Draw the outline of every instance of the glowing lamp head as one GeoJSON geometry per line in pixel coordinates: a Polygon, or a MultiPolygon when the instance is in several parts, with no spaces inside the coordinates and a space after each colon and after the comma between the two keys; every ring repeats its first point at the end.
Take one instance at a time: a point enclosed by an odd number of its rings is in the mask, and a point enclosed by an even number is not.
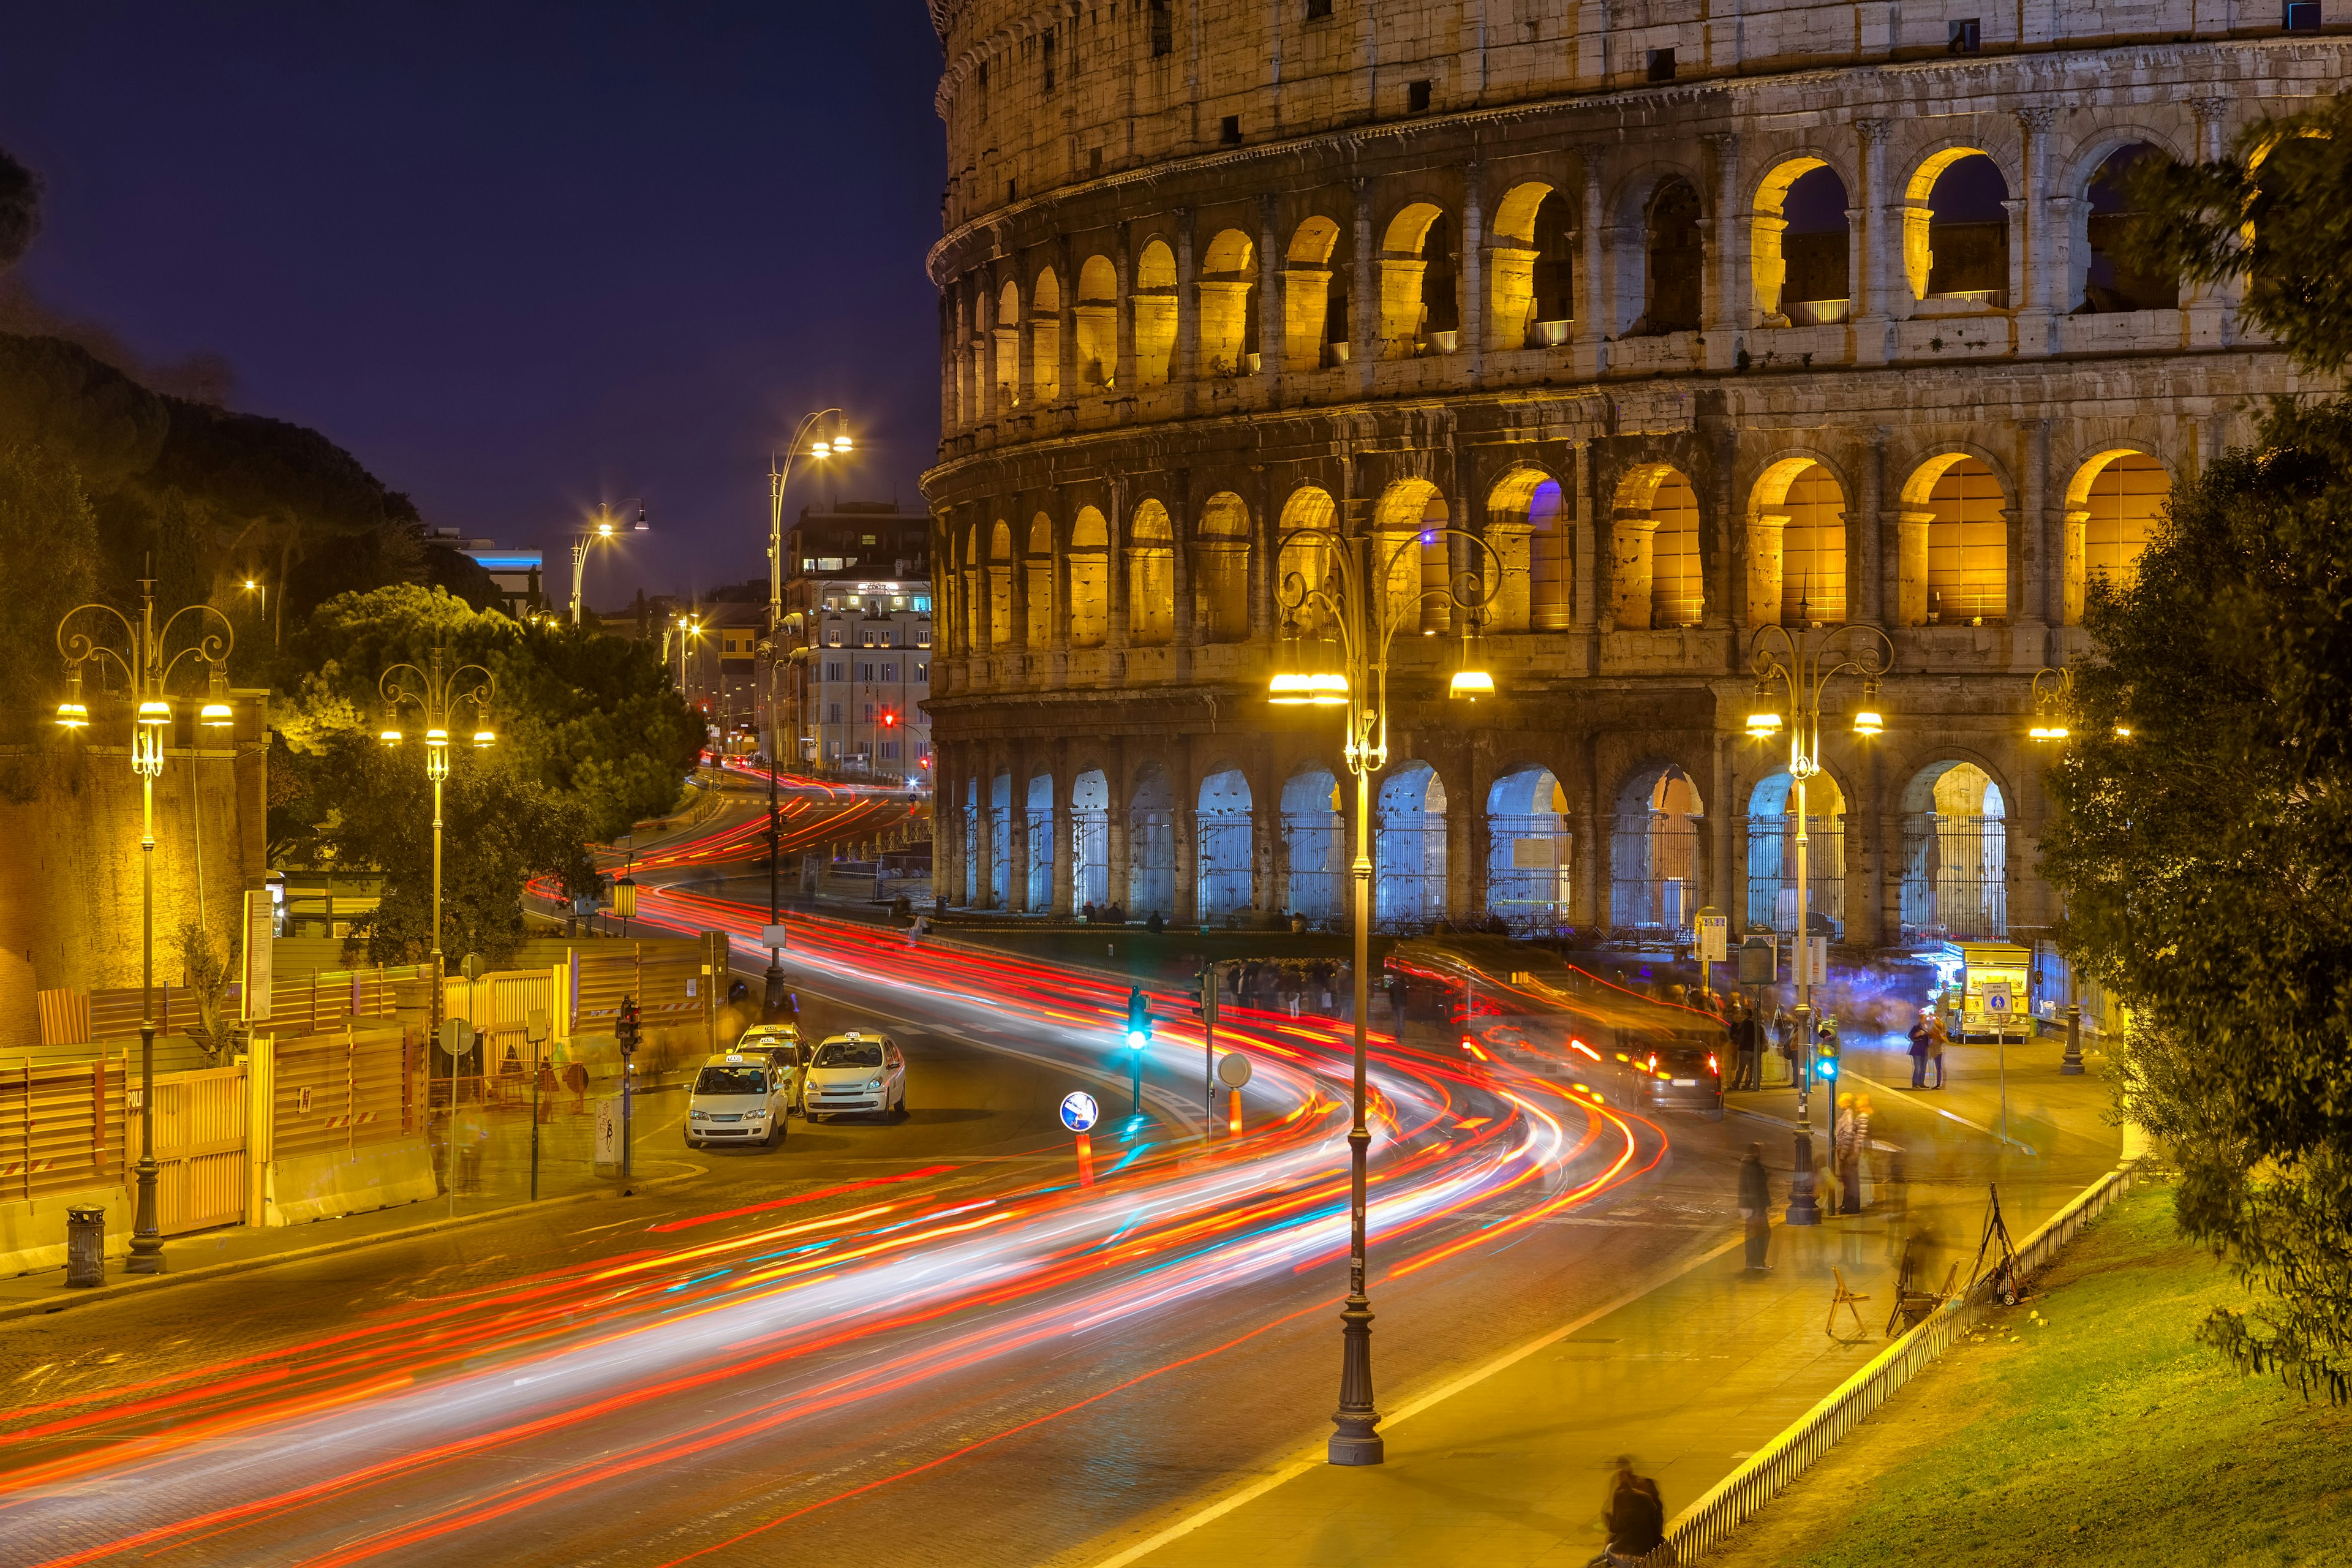
{"type": "Polygon", "coordinates": [[[832,439],[832,447],[835,453],[846,453],[852,449],[851,437],[845,431],[836,434],[832,439]]]}
{"type": "Polygon", "coordinates": [[[2069,737],[2070,731],[2064,724],[2045,721],[2035,724],[2029,730],[2029,737],[2036,742],[2048,742],[2064,741],[2069,737]]]}
{"type": "Polygon", "coordinates": [[[209,700],[203,705],[199,713],[199,722],[202,727],[212,729],[220,729],[231,726],[233,720],[232,710],[226,702],[216,700],[209,700]]]}
{"type": "Polygon", "coordinates": [[[70,700],[58,704],[56,721],[58,725],[68,730],[76,730],[87,727],[89,721],[87,705],[79,701],[70,700]]]}
{"type": "Polygon", "coordinates": [[[820,439],[813,444],[812,456],[822,458],[831,456],[833,448],[829,441],[820,439]]]}
{"type": "Polygon", "coordinates": [[[2130,727],[2119,724],[2115,727],[2114,734],[2116,739],[2130,739],[2133,735],[2133,731],[2130,727]]]}
{"type": "Polygon", "coordinates": [[[1783,723],[1782,716],[1771,700],[1767,683],[1759,679],[1757,684],[1750,710],[1746,719],[1746,730],[1750,738],[1766,738],[1780,732],[1783,723]]]}
{"type": "Polygon", "coordinates": [[[1458,670],[1453,677],[1449,688],[1449,698],[1474,700],[1482,697],[1492,697],[1495,693],[1496,688],[1490,672],[1483,669],[1465,669],[1458,670]]]}
{"type": "Polygon", "coordinates": [[[161,727],[170,724],[172,718],[172,711],[168,703],[159,700],[150,700],[141,702],[137,714],[137,721],[140,725],[149,727],[161,727]]]}
{"type": "Polygon", "coordinates": [[[1309,675],[1309,700],[1314,706],[1343,706],[1349,700],[1349,685],[1346,676],[1336,673],[1309,675]]]}
{"type": "Polygon", "coordinates": [[[428,728],[425,733],[425,740],[428,747],[438,749],[446,748],[449,743],[447,731],[445,728],[428,728]]]}
{"type": "Polygon", "coordinates": [[[395,727],[387,727],[379,731],[379,741],[388,746],[400,744],[404,739],[403,731],[395,727]]]}
{"type": "Polygon", "coordinates": [[[476,749],[486,749],[495,744],[496,737],[494,731],[484,720],[472,736],[472,743],[476,749]]]}
{"type": "Polygon", "coordinates": [[[614,531],[613,524],[608,521],[599,522],[597,529],[597,535],[602,538],[611,538],[614,531]]]}
{"type": "Polygon", "coordinates": [[[1269,701],[1276,705],[1305,705],[1313,701],[1309,675],[1296,671],[1284,671],[1274,675],[1269,683],[1269,701]]]}

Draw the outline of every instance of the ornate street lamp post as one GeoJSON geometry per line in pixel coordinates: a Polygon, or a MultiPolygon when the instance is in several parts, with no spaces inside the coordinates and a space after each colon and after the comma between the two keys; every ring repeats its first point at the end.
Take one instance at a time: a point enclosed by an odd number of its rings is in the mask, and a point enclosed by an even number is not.
{"type": "Polygon", "coordinates": [[[403,708],[415,708],[425,726],[426,772],[433,787],[433,836],[431,984],[427,989],[430,1037],[437,1041],[443,1021],[445,965],[442,940],[443,789],[449,773],[452,723],[460,704],[471,706],[475,723],[470,741],[477,749],[486,749],[496,742],[488,715],[494,682],[488,669],[469,663],[444,673],[444,649],[436,644],[425,670],[404,662],[386,669],[380,679],[380,691],[387,705],[387,718],[379,739],[387,746],[398,746],[404,738],[399,723],[403,708]]]}
{"type": "MultiPolygon", "coordinates": [[[[2074,675],[2071,668],[2043,668],[2034,675],[2031,691],[2035,702],[2035,715],[2028,738],[2039,744],[2062,743],[2070,739],[2069,716],[2072,710],[2074,675]]],[[[2073,963],[2066,963],[2067,987],[2064,1050],[2060,1068],[2062,1075],[2081,1075],[2084,1070],[2081,1044],[2081,1007],[2073,963]]],[[[2119,724],[2113,730],[2116,740],[2131,739],[2131,728],[2119,724]]]]}
{"type": "Polygon", "coordinates": [[[1879,682],[1893,666],[1894,651],[1890,639],[1878,627],[1853,623],[1816,637],[1805,627],[1760,626],[1751,642],[1751,659],[1757,680],[1755,702],[1745,726],[1751,739],[1770,739],[1785,727],[1774,687],[1786,689],[1795,857],[1798,944],[1794,953],[1797,993],[1796,1025],[1800,1058],[1798,1126],[1787,1224],[1808,1226],[1820,1222],[1810,1121],[1810,1096],[1814,1065],[1806,782],[1820,772],[1822,692],[1832,677],[1850,672],[1864,677],[1862,705],[1853,715],[1853,732],[1865,738],[1884,732],[1884,717],[1879,709],[1879,682]]]}
{"type": "MultiPolygon", "coordinates": [[[[573,537],[572,550],[572,580],[570,605],[570,623],[576,627],[582,623],[585,563],[592,546],[600,542],[609,542],[617,536],[618,528],[608,508],[601,508],[593,528],[583,530],[573,537]]],[[[641,500],[632,531],[647,531],[649,527],[645,508],[641,500]]]]}
{"type": "Polygon", "coordinates": [[[133,1233],[125,1270],[134,1274],[157,1274],[163,1268],[156,1193],[158,1169],[152,1149],[154,1089],[153,921],[154,782],[162,771],[174,716],[168,687],[182,660],[193,658],[208,666],[205,695],[196,717],[202,728],[224,729],[234,721],[227,699],[226,665],[234,637],[229,620],[207,605],[187,605],[156,627],[152,579],[142,579],[141,610],[136,621],[108,605],[86,604],[68,613],[58,624],[56,639],[66,664],[68,690],[57,711],[57,722],[70,731],[87,728],[89,715],[81,683],[85,666],[113,667],[124,679],[127,696],[135,708],[131,762],[142,780],[142,1001],[140,1110],[141,1156],[137,1168],[133,1233]],[[173,652],[170,644],[184,617],[192,617],[189,641],[173,652]]]}
{"type": "Polygon", "coordinates": [[[1473,663],[1470,638],[1486,594],[1477,574],[1463,573],[1440,588],[1392,593],[1401,561],[1418,583],[1419,561],[1407,555],[1438,541],[1462,539],[1483,550],[1484,542],[1463,531],[1432,527],[1404,537],[1371,568],[1375,539],[1309,526],[1282,535],[1275,560],[1301,545],[1328,563],[1318,581],[1286,572],[1278,592],[1284,610],[1285,666],[1269,681],[1269,700],[1277,705],[1345,708],[1344,759],[1356,782],[1353,1026],[1349,1211],[1350,1220],[1349,1292],[1343,1312],[1343,1357],[1340,1397],[1327,1458],[1333,1464],[1370,1465],[1384,1461],[1384,1441],[1378,1433],[1370,1354],[1370,1311],[1366,1288],[1368,1125],[1366,1079],[1370,930],[1372,919],[1371,864],[1369,847],[1369,779],[1388,764],[1388,683],[1391,644],[1408,612],[1416,619],[1423,604],[1444,601],[1463,614],[1463,657],[1448,694],[1467,700],[1494,693],[1492,676],[1473,663]]]}

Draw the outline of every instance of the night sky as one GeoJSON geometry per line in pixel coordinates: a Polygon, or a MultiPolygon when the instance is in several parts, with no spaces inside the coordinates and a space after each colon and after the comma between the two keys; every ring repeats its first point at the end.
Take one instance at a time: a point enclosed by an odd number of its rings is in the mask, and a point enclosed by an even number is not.
{"type": "MultiPolygon", "coordinates": [[[[437,523],[556,555],[582,508],[642,493],[656,530],[590,573],[592,605],[765,575],[767,455],[807,410],[836,402],[851,412],[861,454],[836,479],[842,498],[897,499],[911,508],[937,437],[936,310],[921,262],[938,231],[942,132],[930,105],[940,55],[920,0],[709,5],[12,5],[0,58],[0,142],[46,179],[45,228],[16,274],[49,310],[102,323],[158,363],[216,350],[237,377],[230,405],[318,427],[437,523]]],[[[791,505],[824,499],[801,468],[791,505]]]]}

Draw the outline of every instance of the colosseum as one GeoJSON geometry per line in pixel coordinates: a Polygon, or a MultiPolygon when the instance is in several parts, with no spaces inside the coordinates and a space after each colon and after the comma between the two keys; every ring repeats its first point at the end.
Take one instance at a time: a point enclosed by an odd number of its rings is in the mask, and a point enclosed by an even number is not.
{"type": "Polygon", "coordinates": [[[2035,672],[2084,659],[2086,586],[2126,578],[2170,482],[2248,435],[2252,404],[2298,385],[2287,361],[2235,320],[2235,295],[2140,275],[2116,251],[2132,160],[2216,156],[2241,126],[2342,83],[2352,6],[2198,0],[1678,5],[1626,0],[929,0],[948,62],[936,96],[951,154],[938,247],[942,446],[928,478],[943,628],[932,672],[942,895],[976,907],[1064,914],[1088,902],[1198,922],[1340,915],[1354,803],[1330,710],[1269,706],[1286,577],[1319,558],[1286,532],[1318,524],[1396,549],[1436,588],[1467,573],[1488,597],[1475,630],[1499,693],[1475,705],[1447,700],[1463,612],[1439,599],[1395,643],[1389,764],[1372,784],[1378,918],[1391,930],[1449,920],[1672,933],[1711,903],[1740,928],[1795,929],[1787,746],[1746,738],[1757,629],[1874,625],[1893,640],[1881,737],[1849,732],[1858,682],[1832,682],[1810,809],[1816,910],[1859,950],[2045,930],[2057,911],[2033,869],[2046,810],[2032,724],[2035,672]]]}

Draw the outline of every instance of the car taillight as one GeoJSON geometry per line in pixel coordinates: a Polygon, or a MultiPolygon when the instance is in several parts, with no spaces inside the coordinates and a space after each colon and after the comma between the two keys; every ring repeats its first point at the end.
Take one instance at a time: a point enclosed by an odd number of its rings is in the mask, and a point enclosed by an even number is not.
{"type": "Polygon", "coordinates": [[[1717,1058],[1714,1053],[1710,1053],[1707,1059],[1708,1072],[1714,1076],[1721,1076],[1717,1058]]]}

